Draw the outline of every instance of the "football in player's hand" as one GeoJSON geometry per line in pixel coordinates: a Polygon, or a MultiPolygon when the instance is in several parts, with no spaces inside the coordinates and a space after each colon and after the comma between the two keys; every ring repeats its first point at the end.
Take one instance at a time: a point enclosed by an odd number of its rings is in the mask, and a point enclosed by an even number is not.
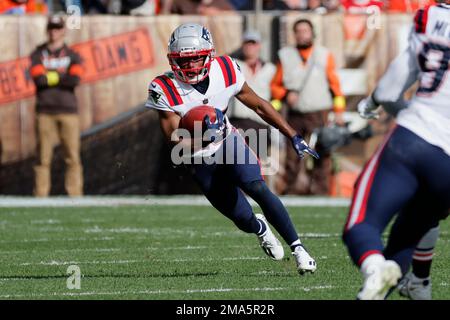
{"type": "Polygon", "coordinates": [[[180,122],[179,127],[188,130],[193,136],[194,132],[194,127],[196,122],[198,122],[197,126],[201,129],[200,135],[205,131],[204,119],[207,114],[209,117],[211,122],[216,122],[216,116],[215,109],[210,106],[203,105],[194,108],[190,110],[181,118],[180,122]]]}

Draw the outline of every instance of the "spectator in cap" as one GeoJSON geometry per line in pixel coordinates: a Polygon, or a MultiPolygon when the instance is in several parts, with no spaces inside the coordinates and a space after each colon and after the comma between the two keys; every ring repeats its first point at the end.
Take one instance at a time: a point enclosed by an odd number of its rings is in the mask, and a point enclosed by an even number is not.
{"type": "Polygon", "coordinates": [[[83,186],[82,169],[80,157],[80,134],[77,101],[74,91],[80,80],[82,73],[81,59],[79,55],[65,44],[65,20],[60,16],[51,16],[48,21],[47,25],[48,41],[35,49],[31,55],[31,63],[30,74],[36,86],[36,124],[38,151],[37,156],[37,163],[34,169],[35,175],[34,196],[45,197],[49,195],[51,187],[51,164],[54,147],[57,141],[61,142],[66,166],[65,181],[66,192],[71,196],[81,196],[83,192],[83,186]]]}
{"type": "Polygon", "coordinates": [[[166,0],[163,6],[163,13],[168,13],[184,15],[214,15],[229,12],[233,12],[234,8],[232,4],[227,0],[166,0]]]}
{"type": "MultiPolygon", "coordinates": [[[[269,101],[271,97],[270,92],[270,83],[275,73],[276,69],[274,65],[270,62],[266,62],[261,59],[262,38],[259,32],[253,30],[249,30],[243,35],[241,48],[238,51],[236,62],[240,67],[249,86],[261,97],[269,101]]],[[[252,129],[269,129],[268,124],[263,120],[253,111],[244,105],[238,100],[234,98],[230,106],[230,120],[234,126],[243,130],[252,129]]],[[[257,153],[259,150],[252,150],[257,153]]],[[[263,158],[265,156],[260,154],[263,158]]]]}

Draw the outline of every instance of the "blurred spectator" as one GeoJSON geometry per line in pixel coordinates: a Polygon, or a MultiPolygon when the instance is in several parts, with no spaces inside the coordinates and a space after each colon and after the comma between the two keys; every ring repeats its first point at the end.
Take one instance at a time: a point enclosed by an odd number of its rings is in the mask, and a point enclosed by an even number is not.
{"type": "Polygon", "coordinates": [[[83,7],[82,0],[49,0],[47,1],[52,3],[51,4],[52,13],[59,12],[63,12],[68,13],[68,8],[72,6],[77,6],[80,10],[81,13],[83,13],[83,7]]]}
{"type": "Polygon", "coordinates": [[[248,1],[246,0],[228,0],[230,4],[234,7],[235,10],[239,10],[241,6],[242,6],[248,1]]]}
{"type": "Polygon", "coordinates": [[[308,0],[308,3],[307,10],[313,12],[317,14],[324,14],[327,12],[325,7],[322,5],[322,1],[320,0],[308,0]]]}
{"type": "MultiPolygon", "coordinates": [[[[291,9],[284,1],[280,0],[262,0],[263,11],[264,10],[291,10],[291,9]]],[[[252,3],[252,8],[246,9],[247,10],[255,10],[255,1],[250,1],[251,5],[252,3]]]]}
{"type": "Polygon", "coordinates": [[[194,15],[198,14],[203,15],[214,15],[229,11],[234,11],[233,5],[227,0],[165,0],[164,11],[169,10],[171,11],[163,13],[168,13],[184,15],[194,15]]]}
{"type": "Polygon", "coordinates": [[[47,14],[47,8],[46,4],[44,0],[0,0],[0,14],[19,14],[34,13],[38,13],[47,14]]]}
{"type": "MultiPolygon", "coordinates": [[[[276,73],[271,83],[271,90],[273,98],[283,100],[288,108],[287,122],[308,141],[314,129],[328,125],[328,112],[333,108],[337,125],[343,125],[343,112],[345,108],[345,99],[342,93],[338,77],[336,73],[334,57],[328,49],[314,43],[314,31],[312,23],[304,18],[295,22],[293,29],[296,41],[296,47],[288,46],[283,48],[278,52],[279,60],[276,73]]],[[[300,160],[292,148],[287,148],[285,174],[279,192],[285,194],[289,193],[298,194],[316,194],[327,195],[329,191],[331,172],[331,157],[321,155],[320,159],[313,162],[305,161],[308,159],[300,160]],[[313,167],[308,169],[307,164],[313,167]]]]}
{"type": "Polygon", "coordinates": [[[65,44],[65,22],[61,16],[54,16],[49,19],[47,26],[48,36],[48,42],[37,47],[31,55],[31,65],[30,72],[36,87],[37,96],[36,103],[36,123],[38,146],[38,164],[34,167],[35,173],[35,179],[34,196],[45,197],[49,195],[51,187],[51,165],[54,145],[61,140],[66,165],[65,186],[67,193],[71,196],[81,196],[83,192],[83,184],[82,169],[80,157],[80,134],[77,102],[74,92],[75,87],[79,84],[82,71],[81,60],[80,56],[65,44]]]}
{"type": "Polygon", "coordinates": [[[122,0],[122,4],[121,13],[124,14],[139,16],[150,16],[158,14],[160,11],[160,7],[161,5],[160,0],[122,0]]]}
{"type": "Polygon", "coordinates": [[[435,1],[431,0],[387,0],[386,3],[387,11],[392,12],[402,12],[413,13],[417,11],[418,9],[423,8],[428,5],[436,4],[435,3],[435,1]]]}
{"type": "Polygon", "coordinates": [[[339,0],[323,0],[322,3],[326,9],[326,11],[330,13],[333,12],[342,11],[341,1],[339,0]]]}
{"type": "Polygon", "coordinates": [[[108,8],[110,0],[82,0],[82,8],[85,14],[104,14],[108,13],[108,8]]]}
{"type": "Polygon", "coordinates": [[[295,10],[306,10],[308,5],[308,1],[306,0],[284,0],[284,1],[290,9],[295,10]]]}
{"type": "Polygon", "coordinates": [[[142,16],[149,16],[159,14],[162,0],[58,0],[59,7],[55,6],[55,11],[67,11],[68,6],[73,5],[78,6],[84,14],[118,14],[142,16]]]}
{"type": "MultiPolygon", "coordinates": [[[[264,99],[270,101],[270,83],[275,73],[276,67],[270,62],[265,62],[260,58],[261,48],[261,35],[255,31],[247,31],[243,37],[241,50],[239,50],[241,54],[240,60],[236,60],[249,86],[260,96],[264,99]]],[[[255,129],[268,128],[267,123],[262,120],[256,113],[244,105],[237,99],[233,99],[230,112],[231,122],[238,128],[245,130],[251,128],[255,129]]]]}
{"type": "MultiPolygon", "coordinates": [[[[284,1],[280,0],[262,0],[262,4],[263,10],[290,10],[290,8],[284,1]]],[[[249,10],[255,10],[256,8],[256,1],[252,0],[247,0],[245,3],[240,6],[239,10],[244,10],[242,11],[249,10]]]]}
{"type": "Polygon", "coordinates": [[[363,14],[367,13],[367,8],[370,7],[375,6],[379,8],[381,11],[384,7],[384,1],[380,0],[341,0],[342,5],[348,13],[359,14],[363,14]]]}
{"type": "Polygon", "coordinates": [[[35,13],[48,14],[48,11],[47,0],[35,0],[35,9],[34,11],[35,13]]]}
{"type": "Polygon", "coordinates": [[[60,0],[60,1],[62,5],[65,9],[66,13],[67,12],[67,8],[71,6],[75,6],[79,7],[81,11],[83,11],[82,0],[60,0]]]}

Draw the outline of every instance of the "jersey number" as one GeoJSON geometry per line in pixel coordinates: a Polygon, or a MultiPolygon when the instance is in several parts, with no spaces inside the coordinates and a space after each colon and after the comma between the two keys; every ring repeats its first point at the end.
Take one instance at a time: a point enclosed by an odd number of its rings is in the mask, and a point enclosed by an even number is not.
{"type": "Polygon", "coordinates": [[[450,47],[431,43],[426,43],[418,57],[420,67],[423,73],[418,91],[418,93],[429,94],[437,91],[445,75],[449,68],[450,54],[450,47]]]}

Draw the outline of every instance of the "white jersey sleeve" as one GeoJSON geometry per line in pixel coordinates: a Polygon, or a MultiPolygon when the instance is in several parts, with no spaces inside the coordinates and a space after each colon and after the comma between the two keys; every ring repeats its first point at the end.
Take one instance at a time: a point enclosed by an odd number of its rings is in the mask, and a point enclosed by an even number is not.
{"type": "Polygon", "coordinates": [[[145,107],[151,108],[163,111],[174,112],[175,112],[170,106],[168,99],[160,85],[153,80],[149,85],[148,92],[148,97],[146,102],[145,107]]]}
{"type": "Polygon", "coordinates": [[[373,93],[373,98],[377,104],[382,105],[391,113],[396,114],[401,109],[405,108],[407,105],[403,98],[405,92],[417,81],[419,74],[419,66],[417,60],[416,50],[414,41],[411,41],[414,35],[412,32],[410,36],[409,46],[391,62],[386,72],[382,77],[373,93]]]}

